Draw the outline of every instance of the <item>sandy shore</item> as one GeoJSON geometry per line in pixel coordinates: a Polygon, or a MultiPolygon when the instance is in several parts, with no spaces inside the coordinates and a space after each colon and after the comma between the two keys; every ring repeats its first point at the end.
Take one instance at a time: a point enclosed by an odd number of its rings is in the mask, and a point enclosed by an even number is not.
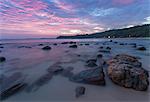
{"type": "MultiPolygon", "coordinates": [[[[108,46],[112,48],[111,53],[101,53],[104,57],[104,61],[109,59],[117,54],[125,53],[131,55],[139,57],[143,67],[149,71],[150,71],[150,55],[149,50],[150,50],[149,46],[150,42],[147,40],[142,40],[138,39],[136,40],[132,39],[132,40],[128,39],[122,40],[116,39],[114,40],[120,43],[136,43],[140,46],[144,46],[148,49],[145,51],[139,51],[134,48],[130,45],[121,45],[112,43],[105,40],[100,40],[92,41],[94,40],[84,41],[85,42],[79,40],[75,42],[77,42],[78,48],[69,48],[69,44],[61,44],[61,42],[43,42],[44,46],[48,45],[52,48],[50,51],[44,51],[41,49],[43,46],[38,46],[39,42],[29,43],[13,43],[1,45],[4,46],[0,55],[6,57],[6,62],[0,64],[1,68],[0,67],[1,74],[9,76],[13,73],[17,72],[21,72],[25,77],[25,82],[30,86],[38,79],[42,76],[46,74],[48,68],[54,66],[54,65],[63,67],[65,69],[69,67],[73,68],[73,72],[74,74],[82,71],[88,69],[85,63],[88,59],[95,58],[99,52],[99,47],[102,46],[106,47],[108,46]],[[29,46],[33,48],[18,48],[18,46],[29,46]],[[52,44],[57,43],[57,46],[52,44]],[[84,45],[88,43],[90,45],[84,45]],[[106,44],[103,43],[106,42],[106,44]]],[[[82,102],[149,102],[150,93],[150,89],[144,92],[134,90],[121,87],[115,84],[109,79],[107,75],[105,76],[106,82],[106,86],[99,86],[84,84],[75,83],[68,80],[68,78],[60,75],[54,75],[48,82],[41,86],[36,88],[36,90],[31,92],[27,91],[27,88],[10,97],[3,101],[10,102],[75,102],[73,101],[82,102]],[[78,86],[84,86],[86,89],[86,94],[78,98],[75,97],[75,88],[78,86]]],[[[106,69],[103,70],[106,71],[106,69]]]]}

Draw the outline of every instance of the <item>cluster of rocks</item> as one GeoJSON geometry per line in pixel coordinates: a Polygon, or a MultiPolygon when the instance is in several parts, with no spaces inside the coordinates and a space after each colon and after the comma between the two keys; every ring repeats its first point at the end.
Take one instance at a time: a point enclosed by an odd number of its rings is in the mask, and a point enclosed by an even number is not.
{"type": "Polygon", "coordinates": [[[108,67],[108,75],[113,82],[121,86],[128,88],[132,88],[136,90],[143,91],[147,90],[149,85],[148,77],[149,77],[148,71],[147,71],[143,68],[142,67],[141,61],[140,63],[137,58],[129,55],[124,54],[120,54],[118,55],[117,55],[113,58],[107,62],[109,66],[108,67]]]}
{"type": "Polygon", "coordinates": [[[110,47],[105,47],[105,48],[102,46],[98,48],[100,49],[99,52],[106,53],[110,53],[111,49],[110,47]]]}
{"type": "Polygon", "coordinates": [[[63,42],[60,44],[76,44],[76,42],[71,41],[69,42],[63,42]]]}
{"type": "Polygon", "coordinates": [[[75,44],[73,45],[68,46],[71,48],[75,48],[79,47],[75,44]]]}

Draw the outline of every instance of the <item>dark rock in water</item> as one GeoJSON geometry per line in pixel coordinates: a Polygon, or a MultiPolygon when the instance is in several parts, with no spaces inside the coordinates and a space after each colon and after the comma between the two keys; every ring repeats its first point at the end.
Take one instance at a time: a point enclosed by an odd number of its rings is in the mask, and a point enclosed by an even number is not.
{"type": "Polygon", "coordinates": [[[67,42],[70,44],[76,44],[76,42],[70,41],[72,42],[67,42]]]}
{"type": "Polygon", "coordinates": [[[111,39],[110,42],[113,42],[111,39]]]}
{"type": "Polygon", "coordinates": [[[91,59],[87,61],[86,62],[88,67],[96,67],[97,66],[96,61],[96,59],[91,59]]]}
{"type": "Polygon", "coordinates": [[[105,85],[105,82],[103,68],[102,67],[98,67],[98,68],[91,69],[82,71],[80,73],[76,74],[69,78],[71,82],[72,81],[75,82],[88,84],[99,85],[105,85]]]}
{"type": "Polygon", "coordinates": [[[4,100],[12,95],[13,95],[18,92],[25,88],[26,84],[24,83],[19,83],[15,85],[6,90],[0,94],[0,100],[4,100]]]}
{"type": "Polygon", "coordinates": [[[111,48],[110,47],[106,47],[106,49],[111,50],[111,48]]]}
{"type": "Polygon", "coordinates": [[[117,84],[124,87],[131,88],[136,89],[134,90],[144,91],[148,89],[149,83],[148,77],[149,77],[148,71],[147,71],[143,68],[142,67],[141,63],[139,62],[137,58],[129,55],[123,54],[122,54],[115,56],[115,57],[107,62],[109,66],[108,69],[108,74],[112,81],[117,84]]]}
{"type": "Polygon", "coordinates": [[[18,48],[31,48],[33,47],[27,46],[18,46],[18,48]]]}
{"type": "Polygon", "coordinates": [[[5,48],[2,46],[0,46],[0,48],[5,48]]]}
{"type": "Polygon", "coordinates": [[[4,57],[0,57],[0,62],[2,62],[6,61],[6,58],[4,57]]]}
{"type": "Polygon", "coordinates": [[[77,98],[85,94],[85,92],[86,88],[82,86],[78,86],[78,88],[77,86],[75,90],[76,94],[76,98],[77,98]]]}
{"type": "Polygon", "coordinates": [[[81,46],[84,44],[79,44],[81,46]]]}
{"type": "Polygon", "coordinates": [[[138,48],[137,49],[137,50],[144,51],[147,49],[144,47],[140,47],[138,48]]]}
{"type": "Polygon", "coordinates": [[[38,44],[38,46],[44,46],[44,44],[38,44]]]}
{"type": "Polygon", "coordinates": [[[56,43],[52,44],[56,46],[58,44],[56,43]]]}
{"type": "Polygon", "coordinates": [[[68,42],[63,42],[60,44],[68,44],[68,42]]]}
{"type": "Polygon", "coordinates": [[[98,54],[97,56],[98,58],[102,58],[104,56],[102,54],[98,54]]]}
{"type": "Polygon", "coordinates": [[[126,45],[124,43],[120,43],[120,45],[126,45]]]}
{"type": "Polygon", "coordinates": [[[0,76],[1,77],[0,80],[1,78],[0,83],[0,89],[1,87],[0,92],[1,100],[3,100],[9,97],[14,94],[15,94],[19,91],[26,86],[26,82],[25,84],[24,81],[25,77],[21,74],[23,73],[17,72],[15,74],[14,72],[11,76],[7,77],[3,75],[0,76]]]}
{"type": "Polygon", "coordinates": [[[77,45],[71,45],[68,47],[73,48],[77,48],[77,45]]]}
{"type": "Polygon", "coordinates": [[[119,42],[114,42],[116,44],[119,42]]]}
{"type": "Polygon", "coordinates": [[[58,74],[64,70],[61,66],[51,66],[53,67],[49,67],[47,70],[49,73],[58,74]]]}
{"type": "Polygon", "coordinates": [[[103,46],[100,46],[102,47],[98,47],[101,49],[103,49],[103,46]]]}
{"type": "Polygon", "coordinates": [[[85,45],[91,45],[87,43],[86,43],[85,45]]]}
{"type": "Polygon", "coordinates": [[[46,46],[41,49],[45,50],[51,50],[51,47],[50,46],[46,46]]]}

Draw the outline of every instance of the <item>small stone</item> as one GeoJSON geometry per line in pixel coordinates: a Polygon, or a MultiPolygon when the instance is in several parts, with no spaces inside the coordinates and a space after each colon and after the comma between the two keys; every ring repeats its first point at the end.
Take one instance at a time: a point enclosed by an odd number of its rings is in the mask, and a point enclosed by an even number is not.
{"type": "Polygon", "coordinates": [[[46,46],[41,49],[45,50],[51,50],[51,47],[47,46],[46,46]]]}
{"type": "Polygon", "coordinates": [[[0,62],[2,62],[6,61],[6,58],[4,57],[0,57],[0,62]]]}
{"type": "Polygon", "coordinates": [[[77,48],[79,46],[75,45],[71,45],[68,47],[73,48],[77,48]]]}
{"type": "Polygon", "coordinates": [[[78,86],[78,88],[77,86],[75,90],[76,94],[76,98],[77,98],[85,94],[85,92],[86,88],[82,86],[78,86]]]}

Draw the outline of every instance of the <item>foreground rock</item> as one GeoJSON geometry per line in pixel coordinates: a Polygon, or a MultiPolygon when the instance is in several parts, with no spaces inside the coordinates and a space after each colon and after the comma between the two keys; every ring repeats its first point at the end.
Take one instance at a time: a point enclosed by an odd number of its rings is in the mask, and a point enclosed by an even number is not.
{"type": "Polygon", "coordinates": [[[85,87],[81,86],[80,86],[75,89],[76,95],[77,98],[85,94],[85,87]]]}
{"type": "Polygon", "coordinates": [[[24,83],[25,76],[24,78],[23,75],[19,72],[17,72],[13,74],[9,77],[7,77],[3,75],[1,75],[0,80],[0,89],[1,87],[0,92],[0,97],[1,95],[0,100],[3,100],[9,97],[14,94],[15,94],[23,89],[23,88],[28,84],[24,83]]]}
{"type": "Polygon", "coordinates": [[[132,88],[136,90],[143,91],[147,90],[149,85],[148,76],[149,78],[148,71],[146,71],[146,70],[142,68],[142,64],[140,63],[136,57],[130,56],[125,54],[121,54],[116,56],[115,57],[107,62],[109,66],[108,69],[108,74],[111,80],[115,83],[121,86],[128,88],[132,88]]]}
{"type": "Polygon", "coordinates": [[[41,49],[45,50],[51,50],[51,47],[50,46],[46,46],[41,49]]]}
{"type": "Polygon", "coordinates": [[[6,58],[4,57],[0,57],[0,62],[2,62],[6,61],[6,58]]]}
{"type": "Polygon", "coordinates": [[[98,67],[98,68],[86,70],[74,75],[71,77],[70,78],[71,81],[75,82],[88,84],[99,85],[105,85],[105,82],[103,68],[102,67],[98,67]]]}

